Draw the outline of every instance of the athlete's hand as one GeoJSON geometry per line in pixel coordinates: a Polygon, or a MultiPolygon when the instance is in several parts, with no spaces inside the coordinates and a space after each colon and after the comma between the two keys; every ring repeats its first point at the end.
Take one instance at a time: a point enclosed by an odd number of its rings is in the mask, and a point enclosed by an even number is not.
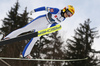
{"type": "Polygon", "coordinates": [[[36,12],[33,10],[31,12],[30,10],[30,15],[32,15],[32,13],[36,12]]]}

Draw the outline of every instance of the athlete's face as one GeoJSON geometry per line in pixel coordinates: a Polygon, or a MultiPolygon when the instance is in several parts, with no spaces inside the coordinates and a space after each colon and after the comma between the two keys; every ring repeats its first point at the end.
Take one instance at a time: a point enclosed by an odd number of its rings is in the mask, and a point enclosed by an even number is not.
{"type": "Polygon", "coordinates": [[[67,18],[68,17],[67,13],[64,13],[64,17],[67,18]]]}
{"type": "Polygon", "coordinates": [[[73,16],[72,15],[70,12],[66,13],[65,11],[64,16],[65,18],[73,16]]]}

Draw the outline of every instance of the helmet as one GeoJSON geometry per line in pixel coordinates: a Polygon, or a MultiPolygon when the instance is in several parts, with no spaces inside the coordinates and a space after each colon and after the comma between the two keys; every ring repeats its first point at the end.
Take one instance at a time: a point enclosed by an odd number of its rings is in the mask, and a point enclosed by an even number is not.
{"type": "Polygon", "coordinates": [[[66,6],[68,7],[64,7],[63,12],[67,12],[68,11],[73,14],[75,13],[75,10],[73,6],[71,5],[66,6]]]}

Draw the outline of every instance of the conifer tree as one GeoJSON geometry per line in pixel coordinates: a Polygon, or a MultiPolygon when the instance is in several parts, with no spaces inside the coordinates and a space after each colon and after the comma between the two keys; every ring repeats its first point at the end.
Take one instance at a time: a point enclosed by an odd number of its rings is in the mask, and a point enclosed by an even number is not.
{"type": "Polygon", "coordinates": [[[96,55],[92,54],[91,56],[90,52],[92,51],[91,45],[92,47],[94,40],[95,37],[96,39],[98,32],[99,31],[95,30],[97,28],[91,28],[90,25],[90,21],[91,23],[90,19],[86,19],[88,20],[83,23],[85,24],[80,24],[80,27],[75,30],[75,36],[73,36],[73,40],[70,39],[69,38],[67,42],[68,46],[68,50],[66,55],[66,59],[83,59],[87,57],[88,57],[88,59],[83,61],[78,61],[68,62],[68,66],[81,66],[79,65],[84,66],[97,66],[97,62],[96,62],[98,59],[94,57],[96,55]]]}
{"type": "Polygon", "coordinates": [[[2,26],[1,31],[5,33],[5,35],[9,34],[11,31],[15,30],[18,26],[17,22],[18,23],[20,19],[20,17],[18,11],[18,10],[20,6],[18,2],[15,3],[17,4],[13,5],[15,6],[10,8],[12,9],[8,12],[7,17],[3,18],[5,19],[1,21],[3,21],[3,25],[2,26]]]}
{"type": "MultiPolygon", "coordinates": [[[[3,33],[5,36],[12,32],[13,31],[19,28],[21,28],[25,26],[28,22],[28,17],[29,19],[27,9],[26,7],[24,11],[21,15],[21,13],[18,13],[19,8],[20,6],[18,0],[12,8],[11,6],[11,10],[7,13],[7,17],[6,17],[2,20],[3,22],[2,28],[0,28],[1,33],[2,31],[1,35],[3,33]]],[[[25,44],[25,41],[21,41],[19,42],[15,42],[15,43],[2,46],[0,46],[2,50],[0,53],[1,58],[2,56],[9,57],[19,57],[20,53],[20,51],[22,51],[25,46],[26,42],[25,44]]],[[[18,63],[17,61],[12,61],[12,62],[8,60],[6,61],[11,64],[13,66],[19,66],[17,65],[18,63]]],[[[20,61],[19,64],[23,65],[23,63],[20,63],[20,61]]]]}
{"type": "MultiPolygon", "coordinates": [[[[40,43],[39,41],[40,44],[38,44],[38,48],[35,49],[35,48],[32,50],[37,51],[38,50],[39,51],[39,55],[37,55],[41,57],[40,58],[44,59],[42,58],[47,59],[64,59],[64,53],[61,48],[62,48],[63,40],[62,42],[60,35],[59,37],[58,32],[54,32],[56,33],[49,34],[43,37],[41,37],[40,41],[39,39],[40,43]]],[[[40,66],[48,65],[49,66],[53,66],[51,65],[57,66],[61,66],[62,62],[50,62],[46,61],[48,62],[39,62],[40,66]]],[[[38,58],[39,58],[39,57],[38,56],[38,58]]]]}

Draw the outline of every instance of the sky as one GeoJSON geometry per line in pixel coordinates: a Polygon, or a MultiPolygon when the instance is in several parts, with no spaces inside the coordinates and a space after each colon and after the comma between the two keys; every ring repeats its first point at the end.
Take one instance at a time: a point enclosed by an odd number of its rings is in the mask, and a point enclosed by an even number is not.
{"type": "MultiPolygon", "coordinates": [[[[55,7],[61,9],[68,5],[73,5],[75,9],[75,13],[71,18],[67,18],[64,22],[60,23],[62,24],[62,29],[63,30],[59,31],[64,33],[62,35],[64,39],[71,38],[73,38],[70,36],[74,36],[74,29],[77,29],[75,28],[80,27],[79,24],[81,23],[85,23],[83,22],[89,18],[90,18],[91,22],[91,27],[97,27],[97,31],[98,30],[100,31],[100,22],[99,24],[100,20],[100,12],[99,14],[100,10],[100,6],[99,8],[100,4],[100,0],[18,0],[20,5],[19,12],[20,13],[22,13],[24,10],[26,6],[28,11],[29,12],[34,9],[42,6],[51,7],[55,7]]],[[[0,28],[2,24],[2,21],[1,20],[5,18],[6,16],[7,18],[8,10],[9,12],[12,6],[13,8],[13,5],[18,1],[16,0],[0,0],[0,28]]],[[[92,48],[98,50],[96,51],[100,50],[100,43],[99,45],[100,41],[99,41],[100,39],[95,39],[94,44],[92,48]]],[[[41,14],[45,14],[45,12],[41,12],[37,13],[34,13],[31,17],[35,18],[36,17],[41,14]]],[[[100,34],[100,32],[98,33],[100,34]]]]}

